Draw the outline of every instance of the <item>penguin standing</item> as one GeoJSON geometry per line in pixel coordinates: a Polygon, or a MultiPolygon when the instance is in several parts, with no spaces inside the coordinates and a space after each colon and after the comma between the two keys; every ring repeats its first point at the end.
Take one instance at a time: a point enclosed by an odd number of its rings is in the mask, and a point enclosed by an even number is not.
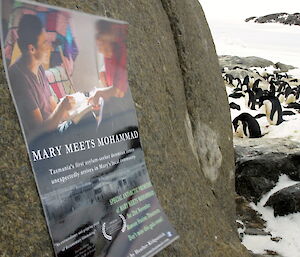
{"type": "Polygon", "coordinates": [[[255,102],[256,102],[254,93],[251,89],[247,89],[245,92],[245,102],[246,106],[252,110],[256,110],[255,106],[255,102]]]}
{"type": "Polygon", "coordinates": [[[248,74],[246,77],[245,75],[245,77],[242,84],[247,86],[248,88],[249,86],[250,79],[248,74]]]}
{"type": "Polygon", "coordinates": [[[242,113],[234,119],[232,123],[234,128],[235,134],[240,137],[244,137],[245,136],[251,138],[258,138],[262,136],[260,127],[258,123],[255,118],[248,113],[242,113]]]}
{"type": "Polygon", "coordinates": [[[262,96],[260,99],[260,106],[264,106],[266,114],[267,119],[270,125],[278,125],[280,124],[284,121],[282,117],[282,108],[278,98],[269,96],[262,96]]]}

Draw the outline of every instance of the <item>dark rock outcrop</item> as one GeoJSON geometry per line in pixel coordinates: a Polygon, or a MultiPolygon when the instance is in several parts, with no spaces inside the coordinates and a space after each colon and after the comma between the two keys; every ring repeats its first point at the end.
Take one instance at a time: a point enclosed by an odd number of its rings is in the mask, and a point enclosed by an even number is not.
{"type": "MultiPolygon", "coordinates": [[[[129,80],[134,100],[136,104],[142,142],[150,175],[159,199],[170,220],[180,235],[180,239],[157,255],[163,257],[171,256],[236,257],[249,256],[247,250],[241,245],[236,232],[235,221],[234,186],[234,166],[230,117],[227,99],[211,34],[198,0],[187,0],[135,1],[130,0],[76,1],[50,0],[44,2],[108,17],[129,21],[129,80]]],[[[21,132],[1,64],[0,111],[1,172],[0,217],[0,256],[54,256],[47,230],[21,132]]]]}
{"type": "Polygon", "coordinates": [[[248,22],[255,19],[256,18],[258,18],[256,16],[252,16],[250,17],[245,19],[245,22],[248,22]]]}
{"type": "Polygon", "coordinates": [[[271,195],[265,205],[265,206],[269,206],[273,207],[275,216],[283,216],[291,213],[300,212],[300,183],[297,183],[297,184],[284,188],[271,195]]]}
{"type": "MultiPolygon", "coordinates": [[[[275,66],[273,67],[279,70],[277,70],[278,73],[282,72],[286,72],[292,69],[295,69],[296,67],[278,62],[274,64],[272,61],[263,58],[252,56],[247,57],[243,57],[227,55],[220,55],[219,57],[219,61],[221,68],[227,67],[227,68],[235,70],[240,69],[238,70],[244,69],[248,69],[252,67],[259,67],[263,68],[271,66],[275,66]]],[[[249,76],[249,72],[248,70],[248,74],[249,76]]]]}
{"type": "Polygon", "coordinates": [[[262,231],[265,229],[265,221],[261,218],[261,214],[254,210],[249,206],[250,203],[245,197],[241,196],[236,196],[236,204],[237,220],[241,221],[243,223],[244,229],[245,231],[243,232],[244,234],[247,229],[249,231],[257,230],[262,231]]]}
{"type": "Polygon", "coordinates": [[[250,17],[244,20],[247,22],[252,21],[253,21],[257,23],[279,23],[289,25],[300,25],[300,13],[289,14],[287,13],[273,13],[275,14],[271,14],[259,17],[250,17]]]}
{"type": "Polygon", "coordinates": [[[284,64],[279,62],[278,62],[274,64],[274,68],[275,67],[281,71],[282,72],[287,72],[292,69],[293,69],[297,68],[291,65],[284,64]]]}
{"type": "Polygon", "coordinates": [[[300,148],[299,144],[287,139],[273,139],[261,138],[259,139],[240,139],[235,140],[236,164],[236,189],[237,193],[244,196],[248,199],[257,202],[261,197],[264,194],[274,187],[279,178],[280,174],[287,174],[292,180],[300,180],[300,148]]]}
{"type": "Polygon", "coordinates": [[[227,67],[232,69],[233,68],[237,66],[243,68],[257,67],[261,67],[264,68],[269,66],[273,66],[274,64],[273,62],[263,58],[252,56],[247,57],[243,57],[227,55],[222,55],[220,56],[219,57],[219,62],[221,67],[227,67]]]}

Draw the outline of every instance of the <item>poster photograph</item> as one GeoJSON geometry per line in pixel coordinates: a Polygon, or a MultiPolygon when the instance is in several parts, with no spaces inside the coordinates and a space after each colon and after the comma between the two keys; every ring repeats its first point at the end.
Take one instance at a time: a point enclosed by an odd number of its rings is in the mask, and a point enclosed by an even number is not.
{"type": "Polygon", "coordinates": [[[152,256],[176,240],[178,236],[169,222],[160,205],[149,178],[140,141],[140,137],[135,109],[128,83],[126,42],[128,34],[128,23],[28,1],[1,0],[1,49],[10,90],[19,118],[53,246],[56,257],[145,257],[152,256]]]}

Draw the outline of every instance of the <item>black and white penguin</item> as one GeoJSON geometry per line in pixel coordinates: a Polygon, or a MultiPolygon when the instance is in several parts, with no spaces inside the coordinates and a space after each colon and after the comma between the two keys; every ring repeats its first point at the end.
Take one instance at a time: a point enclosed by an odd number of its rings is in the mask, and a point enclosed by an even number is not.
{"type": "Polygon", "coordinates": [[[266,116],[266,115],[261,113],[259,114],[258,114],[253,118],[258,119],[266,116]]]}
{"type": "Polygon", "coordinates": [[[297,86],[296,91],[296,100],[298,100],[300,95],[300,86],[297,86]]]}
{"type": "Polygon", "coordinates": [[[232,101],[229,105],[231,109],[236,109],[240,111],[241,109],[239,105],[233,102],[232,101]]]}
{"type": "Polygon", "coordinates": [[[251,76],[249,79],[249,87],[252,88],[253,88],[253,85],[255,81],[255,78],[251,76]]]}
{"type": "Polygon", "coordinates": [[[272,83],[270,83],[270,86],[269,95],[275,97],[276,89],[274,84],[272,83]]]}
{"type": "Polygon", "coordinates": [[[297,99],[296,98],[296,94],[293,92],[289,94],[288,97],[287,96],[285,102],[286,104],[295,103],[297,99]]]}
{"type": "Polygon", "coordinates": [[[235,78],[232,80],[232,84],[234,87],[238,87],[242,85],[240,84],[242,84],[240,79],[239,78],[235,78]]]}
{"type": "Polygon", "coordinates": [[[224,75],[225,79],[225,80],[227,83],[232,85],[232,82],[234,78],[231,74],[226,74],[224,75]]]}
{"type": "Polygon", "coordinates": [[[244,96],[244,94],[239,92],[235,92],[231,94],[230,93],[229,97],[234,98],[236,99],[244,96]]]}
{"type": "Polygon", "coordinates": [[[281,92],[285,91],[286,87],[289,87],[289,84],[285,81],[280,81],[279,84],[279,88],[278,86],[277,92],[281,92]]]}
{"type": "Polygon", "coordinates": [[[278,98],[269,96],[262,96],[260,99],[260,106],[264,105],[266,116],[268,121],[270,125],[278,125],[282,123],[284,121],[282,117],[282,108],[278,98]]]}
{"type": "Polygon", "coordinates": [[[256,79],[254,83],[253,84],[253,88],[252,86],[253,90],[254,92],[258,87],[259,89],[259,83],[263,80],[259,79],[256,79]]]}
{"type": "Polygon", "coordinates": [[[285,101],[285,97],[283,92],[280,92],[277,96],[278,100],[279,98],[280,103],[283,103],[285,101]]]}
{"type": "Polygon", "coordinates": [[[250,89],[247,89],[245,92],[245,103],[246,107],[250,108],[251,110],[255,110],[256,108],[255,109],[255,104],[256,100],[254,92],[250,89]]]}
{"type": "Polygon", "coordinates": [[[295,115],[297,114],[292,111],[283,111],[283,115],[287,115],[290,116],[295,115]]]}
{"type": "Polygon", "coordinates": [[[234,128],[235,134],[240,137],[244,137],[245,136],[251,138],[258,138],[262,136],[260,127],[258,123],[255,118],[248,113],[242,113],[234,119],[232,123],[234,128]]]}
{"type": "Polygon", "coordinates": [[[292,89],[290,86],[287,86],[286,90],[285,88],[285,103],[287,104],[296,102],[296,94],[292,89]]]}
{"type": "Polygon", "coordinates": [[[287,108],[291,108],[295,109],[300,110],[300,104],[298,103],[291,103],[286,106],[284,107],[287,108]]]}
{"type": "Polygon", "coordinates": [[[249,88],[249,85],[250,79],[248,74],[247,77],[246,75],[243,81],[242,85],[247,85],[249,88]]]}

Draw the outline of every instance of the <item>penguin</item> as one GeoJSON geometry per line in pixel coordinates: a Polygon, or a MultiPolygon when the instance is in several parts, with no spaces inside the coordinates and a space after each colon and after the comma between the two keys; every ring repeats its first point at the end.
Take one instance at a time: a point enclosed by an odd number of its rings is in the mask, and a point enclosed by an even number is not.
{"type": "Polygon", "coordinates": [[[284,107],[287,108],[291,108],[300,110],[300,104],[298,103],[291,103],[286,106],[284,107]]]}
{"type": "Polygon", "coordinates": [[[300,95],[300,86],[297,86],[296,91],[296,100],[298,100],[300,95]]]}
{"type": "Polygon", "coordinates": [[[282,92],[287,88],[285,87],[289,87],[289,84],[285,81],[280,81],[279,86],[277,90],[277,92],[282,92]]]}
{"type": "Polygon", "coordinates": [[[296,101],[296,97],[294,93],[292,92],[293,93],[289,94],[285,101],[286,104],[295,103],[296,101]]]}
{"type": "Polygon", "coordinates": [[[255,105],[255,97],[254,93],[251,89],[247,89],[245,92],[245,103],[246,107],[250,108],[252,110],[256,110],[255,105]]]}
{"type": "Polygon", "coordinates": [[[249,80],[249,87],[252,88],[253,88],[253,85],[255,81],[255,78],[251,76],[251,78],[249,80]]]}
{"type": "Polygon", "coordinates": [[[229,105],[231,109],[236,109],[240,111],[241,109],[239,105],[233,102],[232,101],[229,105]]]}
{"type": "Polygon", "coordinates": [[[259,83],[263,80],[259,79],[258,79],[254,81],[256,82],[253,83],[253,88],[252,86],[254,92],[259,86],[259,83]]]}
{"type": "Polygon", "coordinates": [[[285,93],[281,92],[277,95],[278,100],[279,98],[280,103],[283,103],[285,100],[284,94],[285,93]]]}
{"type": "Polygon", "coordinates": [[[233,70],[239,69],[243,70],[243,68],[239,66],[235,66],[234,65],[233,70]]]}
{"type": "Polygon", "coordinates": [[[248,86],[243,84],[241,87],[241,89],[243,92],[247,91],[248,87],[248,86]]]}
{"type": "Polygon", "coordinates": [[[258,119],[262,117],[265,117],[266,115],[261,113],[259,114],[258,114],[253,118],[258,119]]]}
{"type": "Polygon", "coordinates": [[[287,104],[296,102],[296,95],[290,86],[286,86],[288,87],[285,90],[285,103],[287,104]]]}
{"type": "Polygon", "coordinates": [[[232,82],[234,78],[231,74],[225,74],[225,80],[227,83],[232,85],[232,82]]]}
{"type": "Polygon", "coordinates": [[[285,89],[285,98],[287,98],[292,92],[292,88],[289,86],[288,85],[285,89]]]}
{"type": "Polygon", "coordinates": [[[248,88],[250,80],[249,75],[248,74],[244,79],[242,85],[246,85],[248,88]]]}
{"type": "Polygon", "coordinates": [[[282,123],[284,121],[282,117],[282,108],[278,98],[274,97],[266,96],[262,96],[260,99],[260,107],[263,106],[264,106],[266,114],[267,119],[270,125],[278,125],[282,123]]]}
{"type": "Polygon", "coordinates": [[[290,116],[295,115],[297,114],[292,111],[283,111],[283,115],[289,115],[290,116]]]}
{"type": "Polygon", "coordinates": [[[259,125],[255,118],[248,113],[242,113],[234,119],[232,123],[234,128],[235,134],[240,137],[244,137],[245,136],[251,138],[257,138],[262,137],[261,130],[259,125]]]}
{"type": "Polygon", "coordinates": [[[244,94],[242,93],[237,92],[230,94],[229,97],[234,98],[236,99],[244,96],[244,94]]]}
{"type": "Polygon", "coordinates": [[[237,87],[241,85],[242,84],[240,79],[238,78],[234,78],[232,81],[232,85],[235,87],[237,87]]]}
{"type": "Polygon", "coordinates": [[[269,95],[275,97],[275,95],[276,89],[274,84],[272,83],[270,83],[270,90],[269,95]]]}

